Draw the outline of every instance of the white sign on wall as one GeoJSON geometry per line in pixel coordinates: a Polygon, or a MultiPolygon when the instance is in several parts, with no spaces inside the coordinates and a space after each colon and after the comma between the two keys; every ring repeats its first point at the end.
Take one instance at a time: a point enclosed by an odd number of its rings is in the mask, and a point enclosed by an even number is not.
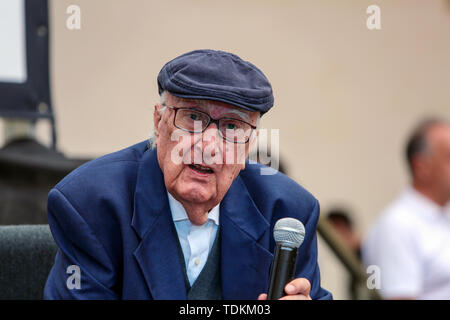
{"type": "Polygon", "coordinates": [[[26,56],[26,40],[25,17],[25,0],[0,0],[0,82],[24,83],[27,79],[26,56]]]}

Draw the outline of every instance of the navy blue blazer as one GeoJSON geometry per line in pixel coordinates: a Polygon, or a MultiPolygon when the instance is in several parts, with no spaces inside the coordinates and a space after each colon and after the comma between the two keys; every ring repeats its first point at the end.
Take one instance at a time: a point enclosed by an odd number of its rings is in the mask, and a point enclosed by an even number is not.
{"type": "MultiPolygon", "coordinates": [[[[49,274],[44,291],[44,299],[186,299],[186,291],[183,269],[177,247],[178,238],[171,215],[162,172],[158,164],[155,150],[148,149],[146,141],[86,163],[69,174],[50,191],[48,199],[48,219],[53,236],[59,247],[54,264],[49,274]],[[80,273],[80,286],[76,286],[75,275],[73,265],[78,266],[80,273]]],[[[274,222],[283,217],[294,217],[303,222],[306,230],[305,239],[299,250],[295,276],[308,278],[312,286],[310,295],[314,299],[331,299],[331,294],[320,286],[320,275],[317,260],[316,227],[319,215],[319,202],[308,192],[288,177],[280,173],[273,175],[260,175],[261,164],[248,165],[234,180],[220,205],[221,265],[222,298],[227,299],[256,299],[259,294],[267,292],[274,247],[273,232],[274,222]]]]}

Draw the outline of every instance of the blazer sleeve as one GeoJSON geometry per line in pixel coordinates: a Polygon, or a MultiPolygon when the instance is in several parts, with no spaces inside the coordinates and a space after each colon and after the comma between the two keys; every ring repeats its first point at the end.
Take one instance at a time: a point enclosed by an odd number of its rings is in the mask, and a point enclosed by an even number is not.
{"type": "Polygon", "coordinates": [[[318,260],[317,237],[316,229],[319,217],[320,210],[318,201],[315,199],[313,208],[311,213],[308,217],[307,221],[305,221],[305,228],[306,232],[304,241],[298,250],[298,255],[296,271],[296,276],[307,278],[311,284],[311,288],[310,295],[313,300],[332,300],[332,294],[321,287],[320,270],[319,271],[318,260]]]}
{"type": "Polygon", "coordinates": [[[49,224],[54,238],[59,248],[56,255],[54,264],[48,276],[44,291],[44,299],[119,299],[114,289],[117,274],[114,269],[113,263],[104,246],[99,240],[92,227],[88,225],[82,214],[77,208],[75,204],[70,202],[63,192],[55,188],[50,191],[47,204],[49,224]]]}

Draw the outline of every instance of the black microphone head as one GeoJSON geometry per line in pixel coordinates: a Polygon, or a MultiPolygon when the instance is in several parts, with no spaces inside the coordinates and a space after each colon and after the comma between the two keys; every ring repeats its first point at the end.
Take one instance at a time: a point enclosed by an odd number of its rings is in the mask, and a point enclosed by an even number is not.
{"type": "Polygon", "coordinates": [[[285,246],[293,248],[297,248],[301,245],[304,240],[305,234],[305,229],[303,224],[299,220],[292,218],[282,218],[275,223],[274,230],[274,238],[276,243],[285,246]]]}

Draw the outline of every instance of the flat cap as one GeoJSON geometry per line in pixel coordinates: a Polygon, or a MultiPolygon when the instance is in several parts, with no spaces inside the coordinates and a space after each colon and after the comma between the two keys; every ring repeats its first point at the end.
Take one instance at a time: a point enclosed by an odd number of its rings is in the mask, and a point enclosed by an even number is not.
{"type": "Polygon", "coordinates": [[[165,64],[158,75],[158,86],[159,94],[166,90],[175,96],[190,99],[203,99],[219,101],[233,105],[243,109],[265,113],[274,105],[274,99],[271,84],[261,70],[252,64],[231,53],[213,50],[196,50],[181,55],[165,64]]]}

